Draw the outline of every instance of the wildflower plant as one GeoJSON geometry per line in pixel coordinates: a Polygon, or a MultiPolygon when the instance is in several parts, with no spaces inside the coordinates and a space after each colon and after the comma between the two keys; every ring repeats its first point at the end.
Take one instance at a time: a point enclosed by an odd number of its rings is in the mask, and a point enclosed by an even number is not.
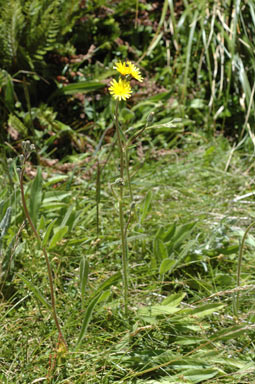
{"type": "Polygon", "coordinates": [[[125,143],[125,137],[120,128],[119,121],[119,102],[122,100],[126,101],[127,99],[131,97],[132,91],[130,81],[132,78],[140,82],[144,81],[139,70],[131,61],[124,62],[118,61],[114,67],[120,75],[119,80],[113,79],[110,84],[109,92],[116,101],[115,114],[114,118],[115,122],[120,161],[120,176],[114,184],[118,184],[120,192],[119,193],[119,218],[121,234],[122,256],[122,272],[125,315],[127,315],[128,309],[128,258],[127,235],[127,228],[130,221],[125,222],[123,210],[124,186],[125,186],[124,177],[124,168],[125,166],[128,179],[129,188],[131,200],[132,200],[132,189],[131,191],[128,163],[127,146],[125,143]]]}

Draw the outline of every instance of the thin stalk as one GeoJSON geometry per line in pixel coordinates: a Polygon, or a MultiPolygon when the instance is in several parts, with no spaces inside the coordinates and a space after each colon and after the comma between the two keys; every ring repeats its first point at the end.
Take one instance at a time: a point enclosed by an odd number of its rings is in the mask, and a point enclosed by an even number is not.
{"type": "MultiPolygon", "coordinates": [[[[239,251],[238,261],[237,274],[237,288],[241,287],[240,286],[241,267],[243,255],[243,251],[246,238],[251,228],[255,226],[255,221],[249,225],[244,234],[242,240],[239,251]]],[[[237,291],[235,303],[234,308],[236,317],[238,315],[239,303],[239,291],[237,291]]]]}
{"type": "Polygon", "coordinates": [[[97,171],[96,188],[96,217],[97,233],[97,237],[98,239],[100,230],[99,219],[100,217],[99,212],[100,196],[101,182],[100,177],[100,173],[101,169],[100,168],[100,164],[98,160],[97,165],[97,171]]]}
{"type": "Polygon", "coordinates": [[[115,117],[116,130],[117,136],[117,140],[119,148],[120,164],[120,181],[119,186],[120,190],[119,199],[119,216],[121,233],[122,255],[122,267],[123,289],[124,303],[125,317],[128,313],[128,259],[127,240],[125,228],[123,208],[124,176],[124,154],[120,131],[118,118],[119,102],[116,102],[115,117]]]}
{"type": "MultiPolygon", "coordinates": [[[[240,12],[240,6],[241,0],[235,0],[235,4],[234,5],[234,0],[231,0],[231,2],[229,12],[229,26],[231,30],[230,37],[230,54],[231,56],[230,61],[227,72],[227,85],[225,95],[224,105],[225,109],[227,108],[229,99],[230,92],[230,88],[232,83],[233,67],[234,59],[236,44],[237,30],[238,20],[240,12]]],[[[225,125],[226,119],[226,115],[223,120],[222,127],[222,132],[224,132],[225,125]]]]}
{"type": "Polygon", "coordinates": [[[129,148],[125,147],[125,159],[126,169],[128,181],[129,190],[131,202],[133,202],[134,198],[133,200],[133,194],[131,184],[131,179],[129,169],[129,160],[128,149],[129,148]]]}
{"type": "Polygon", "coordinates": [[[123,272],[122,270],[123,278],[123,286],[124,302],[125,316],[127,316],[128,312],[128,262],[127,257],[128,255],[127,248],[126,233],[124,227],[124,221],[123,206],[123,202],[121,199],[119,202],[119,216],[121,231],[122,251],[122,266],[123,272]]]}
{"type": "Polygon", "coordinates": [[[193,40],[195,30],[198,18],[198,11],[196,11],[194,15],[194,17],[191,24],[188,42],[187,48],[186,59],[186,63],[185,68],[183,85],[182,92],[182,98],[184,105],[186,101],[186,100],[188,84],[188,76],[190,67],[191,59],[191,55],[193,40]]]}
{"type": "MultiPolygon", "coordinates": [[[[117,140],[119,148],[120,162],[120,177],[123,181],[124,173],[124,158],[122,142],[120,132],[118,116],[119,107],[119,103],[117,100],[116,104],[115,113],[115,120],[117,136],[117,140]]],[[[120,188],[121,196],[121,200],[123,197],[123,188],[124,187],[120,188]]]]}
{"type": "Polygon", "coordinates": [[[57,314],[55,297],[54,292],[54,288],[53,277],[49,259],[48,255],[46,250],[42,245],[41,239],[37,231],[29,213],[26,202],[25,198],[23,182],[24,172],[25,168],[22,165],[20,176],[20,186],[22,202],[23,207],[25,215],[36,238],[40,247],[42,250],[45,260],[47,268],[49,284],[50,288],[51,303],[52,311],[53,318],[59,335],[59,339],[65,346],[67,349],[67,344],[63,335],[57,314]]]}

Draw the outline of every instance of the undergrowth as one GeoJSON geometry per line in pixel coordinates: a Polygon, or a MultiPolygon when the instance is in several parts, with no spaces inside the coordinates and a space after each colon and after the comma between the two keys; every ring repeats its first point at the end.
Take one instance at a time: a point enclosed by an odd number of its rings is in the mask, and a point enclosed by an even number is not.
{"type": "MultiPolygon", "coordinates": [[[[111,157],[101,175],[100,228],[99,237],[97,233],[95,199],[96,171],[90,179],[86,175],[86,165],[64,174],[51,167],[44,169],[39,217],[39,228],[55,219],[54,228],[68,227],[64,235],[50,245],[50,250],[57,295],[57,307],[69,348],[68,354],[56,349],[56,332],[51,316],[35,291],[36,286],[47,300],[48,296],[47,276],[41,254],[29,228],[23,222],[17,184],[11,189],[3,174],[0,182],[5,186],[1,191],[2,218],[8,207],[12,207],[11,221],[1,243],[2,261],[10,247],[11,251],[5,283],[4,296],[1,302],[1,379],[3,383],[31,383],[41,381],[56,383],[110,383],[114,382],[141,383],[251,383],[254,377],[253,337],[254,333],[253,266],[253,250],[255,243],[251,232],[248,236],[241,273],[241,287],[239,293],[240,309],[236,317],[233,306],[233,297],[236,292],[236,273],[239,242],[253,215],[253,192],[252,159],[242,160],[242,153],[233,153],[229,164],[231,149],[226,139],[221,136],[210,142],[201,134],[198,141],[191,137],[182,140],[182,148],[160,150],[143,147],[143,152],[132,150],[132,185],[136,207],[128,235],[130,286],[129,317],[124,317],[123,310],[121,278],[118,273],[121,269],[121,258],[117,207],[112,204],[111,184],[115,169],[115,156],[111,157]],[[85,335],[78,349],[75,346],[88,305],[96,292],[107,289],[108,294],[95,307],[85,335]],[[79,265],[85,255],[90,269],[83,304],[80,297],[79,265]],[[113,280],[104,288],[100,288],[111,276],[113,280]]],[[[27,199],[29,194],[32,179],[27,185],[27,199]]],[[[6,265],[2,264],[2,274],[6,272],[6,265]]],[[[15,164],[12,168],[15,177],[15,164]]]]}

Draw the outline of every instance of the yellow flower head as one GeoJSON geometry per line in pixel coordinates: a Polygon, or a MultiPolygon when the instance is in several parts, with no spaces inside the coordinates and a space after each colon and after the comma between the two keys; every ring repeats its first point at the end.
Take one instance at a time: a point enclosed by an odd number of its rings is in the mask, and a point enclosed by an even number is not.
{"type": "Polygon", "coordinates": [[[134,78],[140,82],[144,81],[143,80],[143,77],[141,76],[140,71],[134,64],[129,61],[128,60],[127,64],[129,68],[129,74],[134,78]]]}
{"type": "Polygon", "coordinates": [[[129,61],[126,62],[128,63],[123,62],[122,64],[121,60],[119,63],[118,61],[114,67],[122,76],[130,75],[134,78],[140,82],[144,81],[143,80],[142,75],[141,77],[140,71],[134,64],[129,61]]]}
{"type": "Polygon", "coordinates": [[[115,69],[122,75],[124,75],[122,76],[128,75],[130,74],[130,70],[128,66],[127,66],[125,62],[122,63],[121,61],[116,63],[116,66],[112,67],[115,69]]]}
{"type": "Polygon", "coordinates": [[[125,80],[119,79],[118,83],[115,79],[113,79],[110,84],[109,90],[110,94],[115,98],[113,99],[123,100],[121,99],[125,100],[127,99],[131,96],[132,90],[131,92],[131,87],[129,82],[125,80]]]}

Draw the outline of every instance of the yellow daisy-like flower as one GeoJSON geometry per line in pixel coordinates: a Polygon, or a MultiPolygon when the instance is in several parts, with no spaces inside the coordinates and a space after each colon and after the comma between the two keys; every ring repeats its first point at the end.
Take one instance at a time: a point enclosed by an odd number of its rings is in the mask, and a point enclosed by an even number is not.
{"type": "Polygon", "coordinates": [[[119,63],[118,61],[114,67],[122,76],[130,75],[134,78],[140,82],[144,81],[143,80],[143,77],[141,76],[140,71],[132,62],[128,61],[127,62],[127,63],[119,61],[119,63]]]}
{"type": "Polygon", "coordinates": [[[113,79],[110,84],[109,90],[110,94],[115,98],[113,99],[123,100],[121,99],[125,100],[127,99],[131,96],[132,90],[131,92],[131,87],[129,82],[125,80],[119,79],[118,83],[115,79],[113,79]]]}
{"type": "Polygon", "coordinates": [[[129,61],[128,60],[127,64],[129,68],[129,74],[134,78],[140,82],[144,81],[143,80],[143,77],[141,76],[140,71],[134,64],[129,61]]]}
{"type": "Polygon", "coordinates": [[[130,68],[126,65],[125,61],[123,64],[120,60],[120,62],[117,62],[115,66],[113,68],[117,70],[121,75],[125,76],[130,74],[130,68]]]}

